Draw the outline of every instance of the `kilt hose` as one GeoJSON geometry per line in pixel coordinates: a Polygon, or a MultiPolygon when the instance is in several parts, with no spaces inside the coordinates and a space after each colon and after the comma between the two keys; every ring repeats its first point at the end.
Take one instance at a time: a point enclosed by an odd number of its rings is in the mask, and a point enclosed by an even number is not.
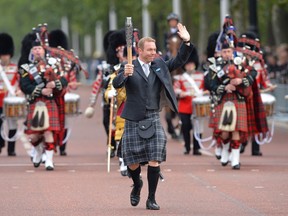
{"type": "Polygon", "coordinates": [[[157,111],[151,111],[147,110],[145,118],[147,120],[153,120],[152,124],[155,128],[155,134],[151,138],[145,139],[140,137],[137,131],[138,129],[138,122],[135,122],[127,120],[126,119],[125,124],[124,133],[122,139],[122,154],[124,161],[125,165],[130,165],[139,163],[144,164],[150,161],[157,161],[159,162],[166,161],[166,146],[167,138],[163,128],[160,121],[159,112],[157,111]]]}
{"type": "Polygon", "coordinates": [[[221,103],[216,106],[215,109],[215,114],[211,113],[210,124],[209,122],[209,127],[214,129],[214,133],[218,133],[222,132],[219,128],[220,118],[222,113],[223,107],[225,102],[230,101],[234,103],[236,108],[237,115],[237,119],[236,124],[235,131],[248,132],[247,112],[246,106],[246,102],[244,101],[239,101],[235,93],[226,93],[223,97],[221,103]]]}
{"type": "Polygon", "coordinates": [[[39,131],[35,131],[31,130],[31,126],[32,122],[33,114],[35,107],[36,103],[39,101],[41,101],[45,103],[47,107],[49,116],[49,128],[45,130],[52,131],[59,131],[60,129],[60,125],[58,108],[56,103],[54,99],[50,100],[42,97],[41,98],[37,98],[31,105],[30,103],[28,107],[27,124],[27,129],[25,132],[25,133],[30,134],[35,133],[39,133],[39,131]]]}

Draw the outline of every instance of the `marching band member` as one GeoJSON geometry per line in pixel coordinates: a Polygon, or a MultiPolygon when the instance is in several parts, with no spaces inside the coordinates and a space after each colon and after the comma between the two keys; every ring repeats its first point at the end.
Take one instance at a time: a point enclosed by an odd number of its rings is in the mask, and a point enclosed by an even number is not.
{"type": "MultiPolygon", "coordinates": [[[[111,79],[111,71],[113,67],[123,61],[116,55],[119,51],[123,52],[126,43],[125,34],[125,30],[120,30],[116,31],[111,31],[107,32],[104,38],[104,48],[106,47],[105,51],[106,53],[107,61],[103,61],[98,69],[96,78],[93,84],[91,96],[91,100],[90,107],[87,108],[85,112],[86,117],[91,117],[94,111],[90,108],[95,105],[97,97],[101,90],[102,95],[103,117],[103,123],[105,131],[107,135],[107,144],[108,146],[109,134],[109,129],[110,105],[104,97],[109,83],[111,79]]],[[[112,147],[110,155],[111,158],[115,157],[116,150],[115,131],[113,130],[111,139],[111,143],[110,143],[112,147]]]]}
{"type": "Polygon", "coordinates": [[[36,30],[36,39],[32,42],[32,46],[29,57],[30,64],[25,63],[21,65],[19,70],[20,76],[20,85],[21,89],[26,96],[29,103],[27,121],[27,129],[24,133],[28,134],[32,144],[35,148],[35,153],[32,160],[35,167],[39,167],[42,157],[43,147],[40,143],[44,141],[44,145],[46,157],[45,166],[46,170],[54,170],[53,158],[53,154],[57,140],[54,139],[55,135],[61,131],[64,125],[64,101],[62,100],[65,89],[68,83],[66,79],[62,75],[63,72],[60,68],[56,59],[46,54],[44,46],[48,40],[45,36],[45,42],[43,39],[43,35],[47,32],[45,26],[39,26],[36,30]]]}
{"type": "Polygon", "coordinates": [[[218,40],[220,47],[221,57],[216,60],[214,58],[214,74],[212,78],[210,86],[214,108],[212,111],[212,117],[209,126],[214,129],[214,133],[222,139],[222,143],[221,162],[223,166],[227,166],[229,159],[229,151],[231,146],[231,165],[233,169],[240,169],[240,144],[250,136],[263,131],[267,132],[268,130],[264,108],[255,80],[257,72],[253,68],[253,60],[248,58],[234,57],[234,49],[237,44],[237,40],[232,19],[228,16],[226,16],[223,27],[223,30],[219,36],[218,40]]]}
{"type": "MultiPolygon", "coordinates": [[[[277,86],[272,84],[269,78],[268,73],[266,69],[264,60],[263,55],[261,49],[260,41],[253,32],[247,32],[240,35],[236,49],[239,55],[248,55],[249,57],[254,59],[255,63],[253,64],[253,68],[257,71],[256,80],[257,85],[261,93],[262,92],[266,92],[273,91],[277,86]]],[[[252,136],[252,156],[262,156],[262,152],[260,150],[260,145],[256,142],[254,138],[252,136]]],[[[244,152],[248,142],[244,142],[241,146],[241,153],[243,153],[244,152]]]]}
{"type": "MultiPolygon", "coordinates": [[[[11,85],[11,86],[15,88],[15,94],[18,94],[19,90],[18,89],[18,70],[17,65],[11,62],[11,58],[13,57],[14,53],[14,45],[12,37],[9,34],[5,33],[1,33],[0,36],[0,63],[4,72],[3,76],[7,76],[6,77],[9,81],[11,85]]],[[[3,112],[3,101],[5,97],[9,96],[7,90],[5,87],[4,79],[0,75],[0,114],[4,113],[3,112]]],[[[17,131],[17,120],[13,119],[6,119],[8,124],[9,131],[8,138],[10,138],[14,137],[17,131]]],[[[16,156],[15,149],[15,141],[8,141],[8,146],[7,150],[8,152],[8,156],[16,156]]],[[[1,134],[0,136],[0,152],[1,154],[1,150],[5,145],[5,141],[2,136],[1,134]]],[[[1,129],[3,121],[1,117],[0,120],[0,129],[1,129]]]]}
{"type": "MultiPolygon", "coordinates": [[[[119,64],[114,66],[115,72],[111,75],[109,83],[106,91],[105,92],[105,97],[106,101],[108,101],[113,97],[115,97],[117,106],[115,124],[115,141],[118,143],[117,148],[117,155],[119,159],[120,171],[122,176],[127,176],[127,167],[124,163],[122,154],[121,149],[122,151],[122,136],[124,131],[125,119],[121,118],[121,114],[126,100],[126,91],[124,87],[115,90],[112,85],[112,83],[118,72],[123,62],[127,61],[127,47],[123,48],[125,49],[119,49],[117,53],[117,58],[118,58],[120,62],[119,64]]],[[[135,60],[136,56],[136,53],[134,49],[132,51],[132,55],[135,60]]]]}
{"type": "Polygon", "coordinates": [[[140,195],[143,184],[141,177],[140,179],[141,169],[140,163],[148,163],[147,175],[149,192],[146,204],[146,209],[155,210],[159,210],[160,208],[156,201],[155,197],[159,178],[160,168],[160,163],[166,160],[166,136],[159,117],[159,112],[164,104],[169,104],[173,110],[177,112],[177,103],[171,80],[170,72],[177,68],[182,66],[187,60],[193,49],[193,45],[190,42],[190,35],[184,26],[178,23],[178,33],[184,42],[180,48],[179,55],[165,62],[162,58],[155,58],[156,54],[156,41],[149,37],[145,37],[139,40],[138,47],[139,57],[130,64],[125,64],[120,70],[118,74],[113,81],[114,88],[121,88],[125,85],[127,98],[121,116],[125,121],[124,133],[122,138],[123,158],[125,163],[128,167],[129,173],[133,181],[133,188],[130,194],[130,202],[132,206],[137,206],[140,201],[140,195]]]}
{"type": "MultiPolygon", "coordinates": [[[[197,96],[193,84],[190,83],[188,78],[193,79],[199,89],[203,89],[204,85],[204,76],[202,72],[196,71],[199,63],[198,54],[195,48],[187,61],[184,66],[184,70],[185,72],[181,75],[175,75],[174,78],[175,79],[174,84],[174,89],[175,93],[178,98],[178,110],[180,118],[182,123],[181,130],[182,131],[185,144],[185,149],[184,154],[186,155],[190,153],[191,149],[191,137],[190,133],[193,127],[192,120],[191,118],[193,113],[193,107],[192,103],[193,97],[197,96]]],[[[201,155],[200,148],[199,144],[193,133],[193,155],[201,155]]]]}
{"type": "MultiPolygon", "coordinates": [[[[54,30],[50,31],[48,36],[49,38],[49,46],[55,48],[60,47],[65,50],[68,50],[68,42],[67,37],[63,31],[59,29],[54,30]]],[[[68,85],[66,89],[66,93],[77,89],[76,71],[72,70],[71,71],[70,65],[66,64],[64,68],[65,72],[65,74],[64,75],[68,83],[68,85]]],[[[61,144],[63,145],[59,145],[59,150],[60,150],[59,154],[62,156],[66,156],[67,154],[66,150],[67,142],[61,144]]],[[[65,129],[63,139],[65,139],[67,135],[68,121],[69,121],[67,116],[65,116],[65,129]]]]}

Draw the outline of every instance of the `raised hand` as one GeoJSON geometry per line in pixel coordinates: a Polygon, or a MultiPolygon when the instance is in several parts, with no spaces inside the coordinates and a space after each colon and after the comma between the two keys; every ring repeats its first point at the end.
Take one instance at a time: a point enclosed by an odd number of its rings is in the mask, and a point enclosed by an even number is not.
{"type": "Polygon", "coordinates": [[[190,41],[190,35],[185,26],[180,23],[177,24],[178,30],[178,32],[177,32],[179,36],[182,40],[186,42],[186,41],[190,41]]]}

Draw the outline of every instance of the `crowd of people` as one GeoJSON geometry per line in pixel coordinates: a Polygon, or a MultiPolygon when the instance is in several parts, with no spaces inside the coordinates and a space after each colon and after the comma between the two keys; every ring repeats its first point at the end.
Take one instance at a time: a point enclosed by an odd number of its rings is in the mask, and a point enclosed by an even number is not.
{"type": "MultiPolygon", "coordinates": [[[[277,47],[277,59],[272,50],[264,50],[255,34],[251,32],[242,33],[238,38],[231,17],[226,17],[221,31],[211,34],[208,40],[206,63],[199,62],[198,51],[190,39],[190,35],[185,26],[181,24],[178,14],[172,13],[166,18],[170,29],[165,35],[165,50],[163,55],[157,51],[155,38],[147,37],[140,38],[138,29],[134,29],[132,33],[133,42],[128,44],[125,29],[115,30],[107,32],[103,41],[106,57],[96,69],[96,77],[92,85],[90,103],[85,111],[85,117],[92,118],[97,98],[101,95],[103,114],[103,123],[107,136],[107,145],[110,158],[118,157],[122,176],[129,176],[134,183],[130,196],[131,206],[139,205],[143,181],[140,168],[147,164],[148,196],[145,208],[158,211],[160,207],[156,201],[157,181],[162,177],[160,164],[166,160],[167,131],[173,139],[184,141],[184,155],[201,156],[201,141],[205,120],[209,116],[209,126],[213,131],[213,138],[215,142],[215,155],[222,166],[226,166],[230,161],[232,169],[239,170],[241,166],[239,154],[244,152],[248,142],[252,141],[252,155],[261,156],[260,147],[253,137],[258,134],[266,134],[270,131],[267,124],[265,108],[261,98],[261,91],[272,91],[276,88],[273,81],[284,84],[288,83],[288,44],[277,47]],[[159,114],[164,107],[166,131],[162,125],[159,114]],[[202,129],[195,132],[195,118],[202,129]],[[195,106],[198,99],[203,99],[200,108],[195,106]],[[182,127],[177,131],[178,126],[182,127]]],[[[17,130],[17,119],[25,117],[25,142],[34,167],[38,168],[43,162],[47,171],[54,170],[53,154],[59,146],[61,156],[67,155],[66,151],[69,115],[77,115],[78,110],[77,97],[69,92],[75,90],[79,84],[76,74],[83,70],[80,61],[68,47],[67,38],[61,30],[48,31],[47,25],[40,25],[22,39],[21,56],[17,65],[11,62],[14,52],[13,38],[7,33],[0,33],[0,56],[1,62],[0,75],[0,115],[1,113],[0,126],[7,121],[9,131],[7,138],[0,136],[0,154],[4,147],[6,138],[8,156],[16,156],[15,145],[17,130]],[[26,98],[19,105],[17,98],[26,98]]]]}

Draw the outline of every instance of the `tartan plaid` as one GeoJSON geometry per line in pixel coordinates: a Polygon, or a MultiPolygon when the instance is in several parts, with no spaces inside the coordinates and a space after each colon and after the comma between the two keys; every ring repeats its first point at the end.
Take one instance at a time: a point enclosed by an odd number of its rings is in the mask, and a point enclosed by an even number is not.
{"type": "Polygon", "coordinates": [[[265,133],[269,130],[267,122],[265,109],[262,100],[261,95],[256,82],[254,82],[252,86],[253,90],[253,98],[254,112],[256,128],[258,130],[254,131],[260,133],[265,133]]]}
{"type": "Polygon", "coordinates": [[[236,124],[235,131],[239,131],[248,132],[248,128],[247,115],[246,105],[245,101],[239,101],[235,93],[226,93],[223,97],[221,103],[216,106],[214,116],[211,116],[210,120],[209,127],[214,128],[214,132],[217,133],[221,132],[221,130],[219,130],[219,124],[223,108],[225,102],[230,101],[234,103],[236,108],[237,115],[237,119],[236,124]]]}
{"type": "Polygon", "coordinates": [[[160,122],[159,112],[155,111],[146,111],[146,115],[145,120],[153,120],[153,124],[156,130],[155,134],[149,139],[144,139],[139,136],[137,131],[138,127],[138,122],[135,122],[127,120],[126,119],[125,124],[124,133],[122,139],[122,151],[124,162],[127,165],[142,163],[146,163],[149,161],[156,161],[161,162],[166,160],[166,146],[167,138],[163,128],[160,122]]]}
{"type": "Polygon", "coordinates": [[[49,128],[46,130],[53,131],[59,131],[60,129],[59,115],[58,108],[54,100],[50,100],[46,98],[42,97],[38,97],[31,105],[30,103],[28,107],[27,124],[27,129],[26,133],[28,134],[35,133],[35,131],[31,130],[31,125],[33,114],[35,107],[36,103],[39,101],[41,101],[45,103],[47,107],[49,116],[49,128]]]}
{"type": "Polygon", "coordinates": [[[54,136],[54,141],[58,141],[57,145],[61,146],[63,143],[65,131],[65,103],[64,94],[61,96],[59,96],[55,98],[55,102],[56,102],[58,108],[59,116],[60,129],[59,131],[55,131],[54,136]]]}

